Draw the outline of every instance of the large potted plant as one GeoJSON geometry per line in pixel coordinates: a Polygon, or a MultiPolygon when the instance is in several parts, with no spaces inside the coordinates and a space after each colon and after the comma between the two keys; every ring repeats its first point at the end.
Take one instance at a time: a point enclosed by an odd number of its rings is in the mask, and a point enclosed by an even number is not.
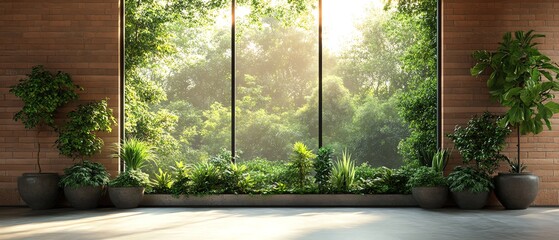
{"type": "Polygon", "coordinates": [[[450,154],[449,150],[438,150],[433,156],[430,166],[421,166],[414,171],[414,172],[410,177],[407,183],[408,187],[412,189],[412,195],[421,208],[434,209],[443,207],[447,200],[448,194],[448,190],[446,178],[444,176],[444,169],[450,154]]]}
{"type": "Polygon", "coordinates": [[[64,188],[64,192],[67,199],[72,206],[78,209],[88,209],[97,207],[98,202],[104,187],[109,182],[109,175],[105,168],[102,164],[86,161],[86,159],[101,151],[103,144],[103,140],[96,135],[96,132],[103,131],[110,132],[112,125],[116,123],[111,109],[107,107],[107,100],[103,100],[78,106],[77,109],[68,113],[68,122],[63,126],[59,132],[59,137],[56,142],[59,152],[63,155],[71,158],[75,161],[78,158],[80,162],[69,168],[65,169],[65,174],[60,181],[60,185],[64,188]]]}
{"type": "Polygon", "coordinates": [[[119,157],[125,164],[125,171],[120,173],[118,177],[110,181],[108,190],[111,201],[118,208],[134,208],[139,205],[143,197],[145,188],[149,183],[149,176],[141,170],[145,163],[152,158],[152,147],[147,143],[134,138],[130,138],[123,142],[120,149],[116,149],[115,157],[119,157]]]}
{"type": "Polygon", "coordinates": [[[33,67],[31,72],[25,79],[21,79],[18,84],[10,87],[10,92],[17,96],[23,101],[23,108],[15,114],[13,118],[16,121],[21,121],[26,129],[35,129],[36,133],[37,147],[36,157],[37,169],[38,173],[23,173],[18,179],[18,192],[25,203],[32,209],[48,209],[55,206],[58,195],[58,187],[59,175],[56,173],[43,173],[40,161],[41,149],[40,132],[56,130],[55,116],[59,108],[78,97],[74,90],[81,89],[71,81],[71,77],[66,73],[60,72],[53,74],[43,68],[41,65],[33,67]]]}
{"type": "Polygon", "coordinates": [[[506,137],[510,134],[511,130],[507,127],[502,126],[498,124],[500,117],[487,112],[480,116],[475,116],[469,120],[466,127],[456,126],[455,131],[447,136],[454,142],[454,146],[459,152],[462,157],[462,162],[464,166],[459,166],[455,168],[448,178],[450,190],[458,206],[465,209],[475,209],[484,207],[492,187],[491,176],[499,166],[499,162],[507,158],[499,152],[504,148],[506,141],[506,137]],[[464,203],[473,203],[473,201],[480,204],[461,204],[464,203]]]}
{"type": "Polygon", "coordinates": [[[554,91],[559,90],[559,85],[557,81],[559,70],[558,66],[547,56],[538,51],[534,40],[545,36],[540,34],[535,34],[531,30],[526,32],[520,31],[515,32],[514,38],[510,32],[504,34],[503,40],[495,52],[481,51],[474,51],[473,57],[477,63],[471,70],[472,76],[479,76],[488,69],[490,74],[487,80],[487,87],[492,98],[508,109],[501,121],[501,126],[510,126],[516,129],[517,135],[517,154],[516,161],[511,161],[511,174],[500,173],[495,179],[497,199],[508,209],[525,209],[534,201],[537,195],[539,178],[532,174],[523,172],[524,168],[520,158],[520,136],[529,133],[537,134],[543,131],[544,124],[551,130],[551,119],[554,113],[559,112],[559,104],[550,100],[554,98],[554,91]]]}

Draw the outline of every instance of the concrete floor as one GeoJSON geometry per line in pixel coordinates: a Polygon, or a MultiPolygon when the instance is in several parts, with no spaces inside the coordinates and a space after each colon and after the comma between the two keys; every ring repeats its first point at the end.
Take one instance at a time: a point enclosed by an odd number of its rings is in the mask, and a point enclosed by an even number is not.
{"type": "Polygon", "coordinates": [[[530,208],[526,210],[508,211],[497,209],[466,211],[455,209],[446,209],[431,211],[414,208],[212,208],[141,208],[125,210],[119,210],[112,208],[102,208],[89,211],[80,211],[68,208],[39,211],[33,211],[27,208],[0,208],[0,239],[220,239],[259,239],[317,239],[321,240],[334,239],[387,239],[474,239],[478,240],[491,239],[524,239],[559,239],[559,208],[530,208]]]}

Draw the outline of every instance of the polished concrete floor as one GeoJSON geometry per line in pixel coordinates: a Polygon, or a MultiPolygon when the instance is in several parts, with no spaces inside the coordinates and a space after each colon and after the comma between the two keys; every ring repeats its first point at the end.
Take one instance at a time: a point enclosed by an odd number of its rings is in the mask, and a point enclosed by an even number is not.
{"type": "Polygon", "coordinates": [[[141,208],[125,210],[119,210],[112,208],[103,208],[87,211],[80,211],[66,208],[40,211],[35,211],[25,208],[0,208],[0,239],[216,239],[220,240],[233,239],[256,239],[260,240],[273,239],[315,239],[319,240],[334,239],[380,239],[384,240],[397,239],[473,239],[477,240],[492,239],[535,239],[559,239],[559,208],[534,208],[525,210],[509,211],[498,209],[467,211],[455,209],[446,209],[430,211],[417,208],[212,208],[141,208]]]}

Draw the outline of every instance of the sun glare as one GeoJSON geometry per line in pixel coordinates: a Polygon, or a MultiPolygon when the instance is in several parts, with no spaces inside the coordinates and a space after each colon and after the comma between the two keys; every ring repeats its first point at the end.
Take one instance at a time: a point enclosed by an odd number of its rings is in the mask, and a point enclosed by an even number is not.
{"type": "Polygon", "coordinates": [[[323,39],[324,47],[333,53],[336,54],[340,53],[345,47],[349,45],[359,37],[359,32],[356,28],[356,25],[364,19],[368,11],[375,9],[374,10],[382,11],[384,5],[382,0],[323,0],[323,39]]]}

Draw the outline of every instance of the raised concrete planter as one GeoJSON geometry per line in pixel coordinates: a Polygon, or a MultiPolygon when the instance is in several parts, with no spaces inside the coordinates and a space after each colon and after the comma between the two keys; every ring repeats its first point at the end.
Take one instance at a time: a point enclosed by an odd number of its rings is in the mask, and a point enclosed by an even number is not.
{"type": "Polygon", "coordinates": [[[172,195],[164,194],[146,194],[141,202],[140,206],[149,207],[160,207],[164,206],[175,207],[181,206],[186,207],[416,207],[418,205],[411,195],[386,194],[372,195],[342,194],[288,194],[266,195],[239,195],[229,194],[196,196],[192,195],[176,197],[172,195]]]}

